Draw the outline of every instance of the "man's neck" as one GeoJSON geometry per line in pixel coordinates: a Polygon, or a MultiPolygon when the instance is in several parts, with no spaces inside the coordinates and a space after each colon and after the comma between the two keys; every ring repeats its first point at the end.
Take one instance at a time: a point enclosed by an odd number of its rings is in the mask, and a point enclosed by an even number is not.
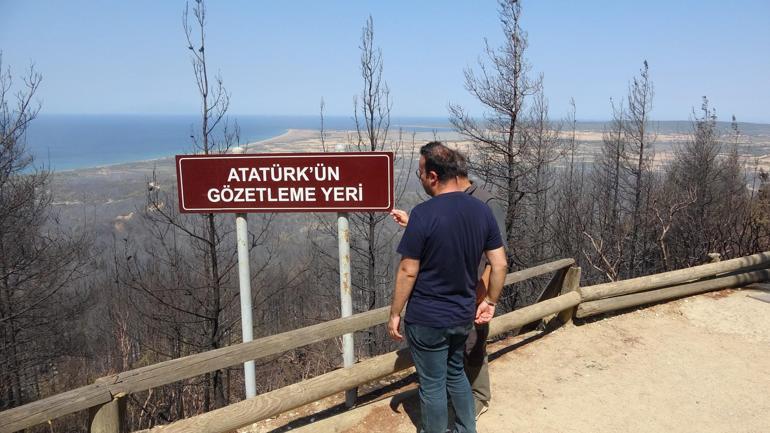
{"type": "Polygon", "coordinates": [[[434,197],[443,194],[454,192],[461,192],[465,190],[460,187],[456,179],[450,179],[443,183],[437,184],[436,188],[433,195],[434,197]]]}
{"type": "Polygon", "coordinates": [[[468,177],[457,177],[457,180],[458,186],[462,191],[466,191],[472,184],[472,183],[468,177]]]}

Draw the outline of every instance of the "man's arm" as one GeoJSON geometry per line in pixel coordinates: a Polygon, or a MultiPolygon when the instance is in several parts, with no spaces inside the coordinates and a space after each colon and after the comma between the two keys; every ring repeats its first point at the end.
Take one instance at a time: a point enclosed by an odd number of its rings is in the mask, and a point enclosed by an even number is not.
{"type": "Polygon", "coordinates": [[[402,256],[397,273],[388,326],[389,335],[396,341],[402,341],[403,337],[399,331],[400,321],[400,315],[413,289],[419,269],[420,260],[402,256]]]}
{"type": "Polygon", "coordinates": [[[480,324],[488,323],[494,315],[495,307],[501,293],[507,270],[507,262],[503,246],[496,249],[485,251],[486,256],[491,268],[487,293],[483,301],[478,305],[475,323],[480,324]]]}
{"type": "Polygon", "coordinates": [[[487,296],[487,288],[489,287],[489,283],[491,274],[491,266],[487,263],[484,268],[482,274],[477,283],[476,290],[476,305],[480,304],[483,299],[487,296]]]}

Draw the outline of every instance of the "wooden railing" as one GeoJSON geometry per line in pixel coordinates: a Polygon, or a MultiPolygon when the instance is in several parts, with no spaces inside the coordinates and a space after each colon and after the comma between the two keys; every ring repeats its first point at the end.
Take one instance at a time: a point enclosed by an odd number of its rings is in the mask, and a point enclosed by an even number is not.
{"type": "MultiPolygon", "coordinates": [[[[125,394],[146,390],[274,354],[385,323],[388,317],[388,307],[216,350],[164,362],[99,379],[93,384],[0,413],[0,433],[12,432],[68,414],[87,409],[91,410],[90,432],[121,433],[121,419],[125,394]]],[[[543,301],[497,317],[490,324],[490,337],[496,336],[544,319],[565,322],[590,315],[713,290],[770,280],[770,251],[741,258],[644,277],[579,288],[580,268],[572,266],[575,260],[565,259],[509,274],[505,281],[506,285],[551,272],[556,272],[540,296],[543,301]]],[[[144,431],[153,433],[178,432],[227,432],[411,367],[412,362],[407,349],[403,349],[362,361],[348,368],[340,369],[203,414],[144,431]]]]}
{"type": "MultiPolygon", "coordinates": [[[[90,410],[90,432],[119,432],[123,401],[127,394],[144,391],[221,369],[238,365],[250,360],[257,360],[300,347],[372,327],[388,321],[389,306],[378,309],[255,340],[164,362],[100,378],[94,383],[21,406],[0,413],[0,433],[10,433],[86,409],[90,410]],[[109,426],[118,426],[117,430],[109,426]]],[[[562,270],[574,264],[574,259],[564,259],[506,275],[506,285],[551,272],[562,270]]]]}

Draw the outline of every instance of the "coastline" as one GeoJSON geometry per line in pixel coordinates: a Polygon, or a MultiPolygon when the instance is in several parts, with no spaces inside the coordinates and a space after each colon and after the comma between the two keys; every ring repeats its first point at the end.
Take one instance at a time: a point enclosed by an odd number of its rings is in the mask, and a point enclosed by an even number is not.
{"type": "MultiPolygon", "coordinates": [[[[164,194],[176,195],[177,183],[174,154],[163,157],[51,172],[54,180],[50,186],[55,198],[55,205],[61,209],[76,209],[83,205],[101,209],[99,213],[107,213],[111,215],[110,219],[121,215],[125,216],[141,208],[146,199],[148,189],[160,191],[164,194]]],[[[272,137],[247,143],[238,147],[249,153],[275,153],[322,152],[321,130],[292,128],[272,137]]],[[[416,148],[429,141],[439,140],[472,156],[477,152],[471,142],[452,131],[408,131],[399,137],[399,131],[390,131],[388,139],[393,140],[402,139],[407,148],[414,144],[416,148]]],[[[748,137],[750,147],[742,148],[741,159],[758,169],[770,170],[770,140],[757,135],[748,137]]],[[[578,144],[574,162],[581,164],[593,161],[601,148],[602,132],[582,130],[575,133],[578,144]]],[[[659,170],[674,158],[673,145],[686,139],[684,135],[658,134],[653,166],[659,170]]],[[[334,150],[337,143],[353,144],[357,142],[356,131],[339,129],[324,131],[324,141],[327,149],[334,150]]],[[[561,138],[569,138],[567,131],[560,131],[561,138]]]]}
{"type": "MultiPolygon", "coordinates": [[[[242,149],[241,153],[257,152],[266,153],[324,152],[320,129],[289,128],[277,135],[267,138],[250,142],[231,148],[230,153],[237,149],[242,149]]],[[[150,173],[154,170],[158,172],[170,170],[174,171],[174,154],[160,157],[61,170],[53,170],[53,175],[64,178],[93,174],[105,175],[134,172],[150,173]]],[[[433,140],[440,140],[469,154],[474,154],[472,143],[454,131],[434,132],[430,131],[403,132],[401,139],[408,144],[413,141],[416,145],[433,140]]],[[[585,162],[594,159],[596,153],[601,145],[603,133],[599,131],[585,130],[577,130],[574,138],[578,141],[577,158],[585,162]]],[[[673,157],[672,146],[686,141],[690,137],[681,133],[661,133],[656,136],[656,157],[655,166],[660,167],[673,157]]],[[[337,143],[354,143],[357,139],[355,130],[336,129],[324,131],[324,141],[327,149],[333,150],[337,143]]],[[[764,150],[769,151],[752,155],[746,154],[741,155],[748,161],[754,159],[762,166],[770,169],[770,140],[766,141],[760,136],[755,136],[751,142],[751,146],[762,147],[768,146],[764,150]]],[[[568,140],[571,136],[571,131],[562,130],[557,133],[561,139],[568,140]]],[[[390,140],[398,139],[398,130],[390,130],[389,135],[390,140]]]]}
{"type": "MultiPolygon", "coordinates": [[[[242,149],[248,152],[281,153],[304,152],[323,152],[323,146],[320,135],[321,131],[316,129],[309,129],[291,128],[275,136],[232,147],[229,153],[236,149],[242,149]]],[[[169,165],[173,166],[175,155],[168,155],[162,157],[136,160],[107,164],[52,171],[57,175],[69,175],[81,172],[138,170],[169,165]]],[[[327,148],[333,148],[338,143],[349,143],[353,141],[355,136],[355,130],[330,130],[324,132],[327,148]]],[[[435,137],[432,132],[417,132],[413,134],[416,140],[431,140],[435,137]]],[[[396,133],[392,131],[390,136],[394,137],[396,133]]],[[[455,133],[445,135],[454,135],[455,133]]]]}
{"type": "MultiPolygon", "coordinates": [[[[152,156],[139,159],[132,159],[131,150],[141,155],[154,152],[146,152],[151,146],[121,145],[120,139],[112,142],[106,137],[100,137],[103,142],[115,146],[115,151],[101,152],[105,145],[94,151],[95,159],[117,160],[117,162],[100,163],[96,162],[91,165],[88,157],[79,158],[87,165],[61,169],[51,169],[55,173],[63,174],[81,171],[106,170],[118,170],[143,166],[161,165],[173,160],[174,154],[185,154],[184,151],[166,154],[162,149],[159,156],[152,156]],[[111,155],[112,158],[99,158],[105,154],[111,155]]],[[[310,152],[323,151],[320,130],[316,126],[280,129],[271,131],[274,135],[247,142],[236,147],[248,152],[310,152]]],[[[419,124],[412,121],[396,125],[392,125],[388,135],[388,140],[398,140],[399,136],[406,144],[414,139],[416,143],[437,139],[468,152],[473,153],[471,143],[457,134],[454,130],[438,127],[431,129],[430,123],[419,124]]],[[[748,132],[742,135],[742,146],[747,156],[759,157],[764,160],[770,157],[770,125],[744,124],[748,132]],[[764,125],[768,128],[756,130],[764,125]]],[[[685,131],[685,122],[666,122],[666,127],[654,132],[656,146],[664,160],[670,156],[673,146],[686,142],[689,138],[689,131],[685,131]]],[[[579,152],[585,156],[600,147],[604,135],[601,122],[579,124],[574,137],[579,143],[579,152]]],[[[336,143],[357,143],[356,131],[347,126],[341,128],[329,129],[324,132],[327,148],[333,148],[336,143]]],[[[45,161],[43,154],[38,154],[36,159],[44,165],[77,165],[78,156],[69,156],[67,162],[61,161],[45,161]]],[[[556,130],[560,139],[567,141],[572,137],[572,131],[562,126],[556,130]]],[[[192,149],[192,142],[185,145],[180,145],[177,149],[192,149]]]]}
{"type": "MultiPolygon", "coordinates": [[[[61,174],[67,174],[65,173],[87,170],[92,170],[114,168],[119,168],[122,166],[149,164],[168,161],[172,161],[177,154],[159,157],[120,162],[90,166],[65,169],[63,170],[54,170],[54,173],[61,174]]],[[[278,135],[262,140],[247,143],[237,147],[250,148],[260,145],[262,143],[280,139],[295,140],[296,138],[292,137],[292,133],[296,130],[289,129],[278,135]]]]}

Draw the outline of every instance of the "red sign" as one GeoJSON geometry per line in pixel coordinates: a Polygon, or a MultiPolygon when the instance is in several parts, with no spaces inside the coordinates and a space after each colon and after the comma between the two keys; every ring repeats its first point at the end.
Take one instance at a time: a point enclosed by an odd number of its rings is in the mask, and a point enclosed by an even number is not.
{"type": "Polygon", "coordinates": [[[342,153],[308,153],[213,155],[176,155],[176,164],[180,212],[188,213],[239,212],[384,212],[392,210],[394,201],[393,152],[346,152],[342,153]]]}

